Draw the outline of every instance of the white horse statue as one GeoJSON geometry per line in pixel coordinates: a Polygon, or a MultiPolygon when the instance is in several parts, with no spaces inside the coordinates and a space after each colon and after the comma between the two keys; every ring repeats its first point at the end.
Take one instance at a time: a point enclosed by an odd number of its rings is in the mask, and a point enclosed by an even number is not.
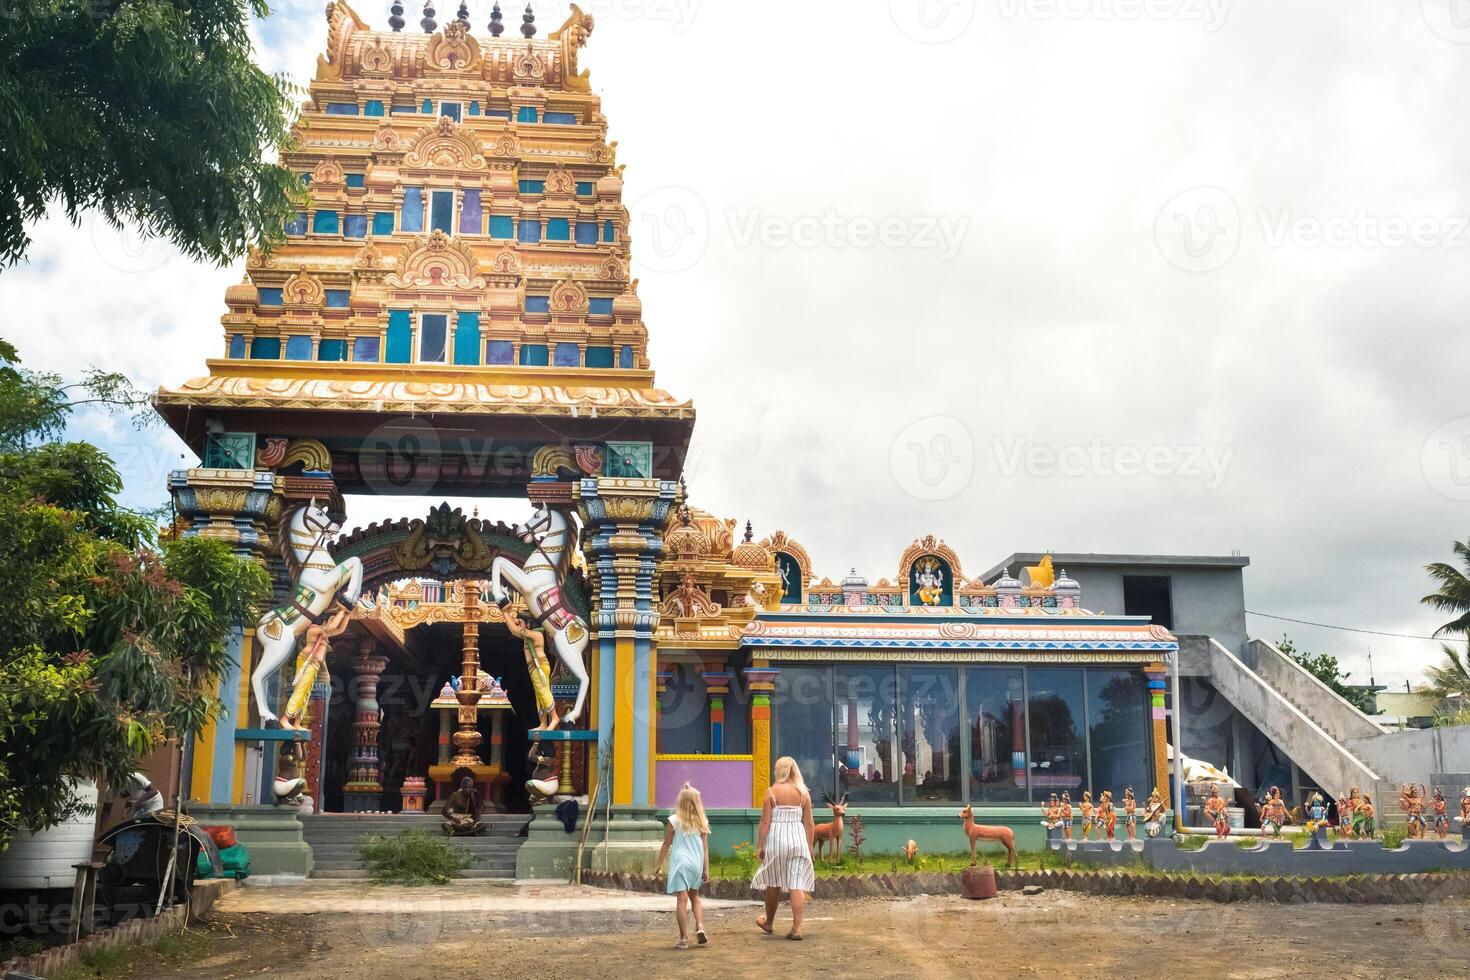
{"type": "Polygon", "coordinates": [[[292,513],[283,550],[294,568],[298,570],[291,597],[285,603],[264,614],[257,623],[256,634],[261,644],[261,658],[251,677],[254,695],[261,723],[276,721],[278,717],[268,695],[268,683],[292,657],[302,636],[312,624],[321,624],[336,599],[349,609],[356,606],[361,596],[364,570],[360,558],[352,557],[339,564],[332,558],[325,545],[326,539],[340,529],[315,499],[292,513]]]}
{"type": "Polygon", "coordinates": [[[530,617],[551,642],[560,660],[580,683],[574,707],[562,717],[565,722],[574,723],[581,715],[588,691],[589,679],[584,657],[589,638],[588,625],[565,599],[564,590],[574,544],[569,539],[569,525],[566,515],[543,504],[538,505],[526,524],[517,526],[516,532],[522,540],[533,545],[534,551],[519,568],[504,556],[497,556],[491,566],[491,594],[502,610],[512,602],[506,586],[523,596],[530,617]]]}

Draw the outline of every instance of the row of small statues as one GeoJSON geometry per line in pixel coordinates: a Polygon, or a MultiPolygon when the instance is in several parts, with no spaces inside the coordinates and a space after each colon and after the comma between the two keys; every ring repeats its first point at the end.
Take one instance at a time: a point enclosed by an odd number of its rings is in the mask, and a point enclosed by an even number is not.
{"type": "MultiPolygon", "coordinates": [[[[1306,806],[1306,828],[1315,841],[1325,844],[1327,828],[1334,827],[1342,839],[1373,839],[1376,835],[1376,808],[1370,795],[1353,786],[1348,793],[1335,801],[1335,824],[1329,805],[1320,793],[1313,793],[1306,806]]],[[[1406,816],[1408,838],[1423,839],[1427,830],[1424,787],[1403,783],[1400,792],[1400,804],[1406,816]]],[[[1279,838],[1284,827],[1292,819],[1278,787],[1272,786],[1261,806],[1262,832],[1279,838]]],[[[1211,820],[1218,838],[1229,837],[1227,805],[1215,785],[1204,807],[1207,818],[1211,820]]],[[[1448,838],[1451,820],[1442,788],[1437,786],[1429,805],[1432,809],[1436,834],[1441,841],[1448,838]]],[[[1463,830],[1470,831],[1470,787],[1466,787],[1460,799],[1460,819],[1463,830]]]]}
{"type": "MultiPolygon", "coordinates": [[[[1425,789],[1424,785],[1402,784],[1400,792],[1400,805],[1407,817],[1408,837],[1422,839],[1428,830],[1425,814],[1425,789]]],[[[1450,820],[1447,801],[1441,787],[1436,787],[1429,805],[1433,812],[1434,828],[1439,839],[1446,839],[1449,831],[1450,820]]],[[[1470,827],[1470,787],[1465,787],[1460,800],[1460,821],[1463,827],[1470,827]]]]}
{"type": "MultiPolygon", "coordinates": [[[[1081,820],[1081,840],[1089,841],[1095,828],[1099,840],[1115,840],[1118,815],[1111,790],[1104,790],[1095,805],[1090,791],[1084,791],[1079,805],[1074,809],[1069,793],[1051,794],[1042,809],[1043,816],[1042,825],[1051,837],[1059,831],[1063,840],[1073,840],[1074,821],[1081,820]]],[[[1148,838],[1158,837],[1163,830],[1167,809],[1161,793],[1157,788],[1152,791],[1141,813],[1131,786],[1125,790],[1122,806],[1126,837],[1130,840],[1137,840],[1137,825],[1141,815],[1148,838]]]]}

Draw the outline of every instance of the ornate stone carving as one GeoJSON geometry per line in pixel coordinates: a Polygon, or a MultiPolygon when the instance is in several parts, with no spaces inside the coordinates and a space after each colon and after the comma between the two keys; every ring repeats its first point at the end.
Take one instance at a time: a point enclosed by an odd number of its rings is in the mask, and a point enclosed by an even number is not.
{"type": "Polygon", "coordinates": [[[452,239],[437,228],[431,235],[417,238],[405,246],[398,263],[398,271],[388,276],[385,281],[388,286],[396,288],[431,287],[466,289],[483,289],[486,283],[479,275],[477,261],[470,245],[461,240],[452,239]]]}
{"type": "Polygon", "coordinates": [[[615,151],[616,143],[608,144],[601,141],[592,145],[587,152],[586,157],[589,163],[611,165],[615,163],[616,155],[615,151]]]}
{"type": "Polygon", "coordinates": [[[303,267],[285,282],[282,291],[283,298],[287,306],[320,306],[324,300],[324,290],[317,278],[307,275],[303,267]]]}
{"type": "Polygon", "coordinates": [[[257,448],[256,455],[256,466],[265,469],[273,469],[280,465],[285,457],[290,440],[284,437],[264,437],[257,448]]]}
{"type": "Polygon", "coordinates": [[[296,439],[289,443],[279,465],[281,469],[299,462],[305,471],[330,472],[332,467],[332,458],[330,452],[320,441],[313,439],[296,439]]]}
{"type": "Polygon", "coordinates": [[[549,35],[548,40],[561,43],[561,57],[566,87],[572,91],[590,92],[590,73],[577,71],[578,52],[586,43],[595,26],[594,17],[584,12],[573,2],[570,15],[560,28],[549,35]]]}
{"type": "Polygon", "coordinates": [[[517,81],[535,80],[539,81],[545,78],[547,70],[546,59],[529,44],[526,49],[516,58],[512,65],[512,74],[517,81]]]}
{"type": "Polygon", "coordinates": [[[605,281],[621,282],[626,280],[628,273],[626,265],[615,255],[608,255],[599,267],[599,278],[605,281]]]}
{"type": "Polygon", "coordinates": [[[660,606],[660,615],[682,618],[707,617],[713,618],[719,616],[723,608],[714,602],[706,592],[696,584],[692,574],[686,572],[682,577],[679,585],[666,596],[660,606]]]}
{"type": "MultiPolygon", "coordinates": [[[[812,577],[812,564],[808,553],[803,546],[788,536],[785,531],[779,530],[769,538],[761,542],[762,546],[773,552],[784,552],[794,559],[801,573],[803,583],[809,582],[812,577]]],[[[886,584],[883,580],[878,583],[880,587],[886,584]]]]}
{"type": "Polygon", "coordinates": [[[492,155],[499,158],[518,158],[521,152],[521,146],[515,134],[507,131],[496,138],[491,148],[492,155]]]}
{"type": "Polygon", "coordinates": [[[449,22],[441,33],[431,36],[425,51],[425,61],[431,67],[454,72],[471,70],[478,62],[480,55],[479,46],[464,23],[456,19],[449,22]]]}
{"type": "Polygon", "coordinates": [[[359,63],[362,71],[366,74],[388,74],[392,70],[393,55],[383,43],[381,38],[375,36],[370,44],[364,46],[359,55],[359,63]]]}
{"type": "Polygon", "coordinates": [[[555,166],[548,172],[545,183],[545,190],[548,195],[565,196],[571,196],[575,194],[575,178],[562,166],[555,166]]]}
{"type": "Polygon", "coordinates": [[[490,272],[497,276],[519,276],[522,271],[522,262],[517,252],[512,248],[508,246],[503,248],[493,256],[490,266],[490,272]]]}
{"type": "Polygon", "coordinates": [[[585,314],[589,307],[589,297],[586,289],[581,283],[574,280],[562,279],[552,288],[549,303],[550,311],[554,314],[585,314]]]}
{"type": "Polygon", "coordinates": [[[334,186],[343,184],[345,180],[345,173],[340,164],[333,158],[327,157],[315,166],[312,173],[312,181],[315,186],[334,186]]]}
{"type": "Polygon", "coordinates": [[[415,137],[413,144],[404,160],[404,167],[419,169],[485,170],[487,165],[479,143],[468,130],[461,127],[448,117],[441,117],[434,126],[421,129],[415,137]]]}
{"type": "Polygon", "coordinates": [[[358,269],[378,269],[382,267],[384,259],[381,251],[370,238],[354,256],[354,267],[358,269]]]}
{"type": "Polygon", "coordinates": [[[906,584],[909,580],[909,571],[915,561],[924,555],[935,555],[943,559],[948,565],[953,577],[953,583],[957,588],[963,579],[958,555],[945,543],[931,534],[914,541],[904,553],[901,559],[897,582],[906,584]]]}
{"type": "Polygon", "coordinates": [[[482,571],[489,568],[494,558],[494,549],[486,542],[473,522],[467,520],[459,508],[451,509],[446,502],[432,509],[426,519],[416,519],[410,523],[410,533],[393,551],[394,558],[400,568],[406,571],[432,570],[440,574],[450,574],[456,569],[464,571],[482,571]]]}
{"type": "Polygon", "coordinates": [[[371,145],[372,149],[380,151],[397,151],[404,148],[404,143],[389,122],[380,124],[374,134],[371,145]]]}

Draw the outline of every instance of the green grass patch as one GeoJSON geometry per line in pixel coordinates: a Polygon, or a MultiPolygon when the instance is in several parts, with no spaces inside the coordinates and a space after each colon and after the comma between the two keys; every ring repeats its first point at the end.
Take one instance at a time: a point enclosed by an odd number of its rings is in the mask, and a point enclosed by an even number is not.
{"type": "Polygon", "coordinates": [[[459,877],[474,860],[472,855],[452,847],[446,837],[432,836],[422,830],[409,830],[392,837],[364,836],[359,843],[359,855],[374,880],[381,884],[416,886],[445,884],[459,877]]]}
{"type": "MultiPolygon", "coordinates": [[[[911,863],[903,854],[885,853],[864,853],[860,859],[848,852],[839,861],[831,863],[821,859],[814,861],[817,877],[821,878],[879,874],[918,873],[956,873],[971,865],[968,852],[921,854],[911,863]]],[[[710,859],[710,873],[712,879],[751,880],[759,867],[753,846],[744,843],[735,845],[735,855],[712,855],[710,859]]],[[[1019,870],[1044,870],[1070,867],[1063,856],[1048,850],[1023,851],[1017,853],[1019,870]]],[[[1002,869],[1006,866],[1006,854],[1002,849],[977,851],[978,863],[1002,869]]],[[[1069,865],[1080,868],[1081,864],[1069,865]]]]}

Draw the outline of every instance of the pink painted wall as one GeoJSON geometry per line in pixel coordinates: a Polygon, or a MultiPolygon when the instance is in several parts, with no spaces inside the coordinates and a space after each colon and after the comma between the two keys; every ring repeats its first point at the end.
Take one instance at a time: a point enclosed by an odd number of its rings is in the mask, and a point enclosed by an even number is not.
{"type": "Polygon", "coordinates": [[[688,782],[700,791],[706,808],[734,808],[749,809],[751,804],[753,765],[749,759],[728,759],[713,756],[696,760],[656,760],[655,805],[664,808],[673,808],[684,783],[688,782]]]}

